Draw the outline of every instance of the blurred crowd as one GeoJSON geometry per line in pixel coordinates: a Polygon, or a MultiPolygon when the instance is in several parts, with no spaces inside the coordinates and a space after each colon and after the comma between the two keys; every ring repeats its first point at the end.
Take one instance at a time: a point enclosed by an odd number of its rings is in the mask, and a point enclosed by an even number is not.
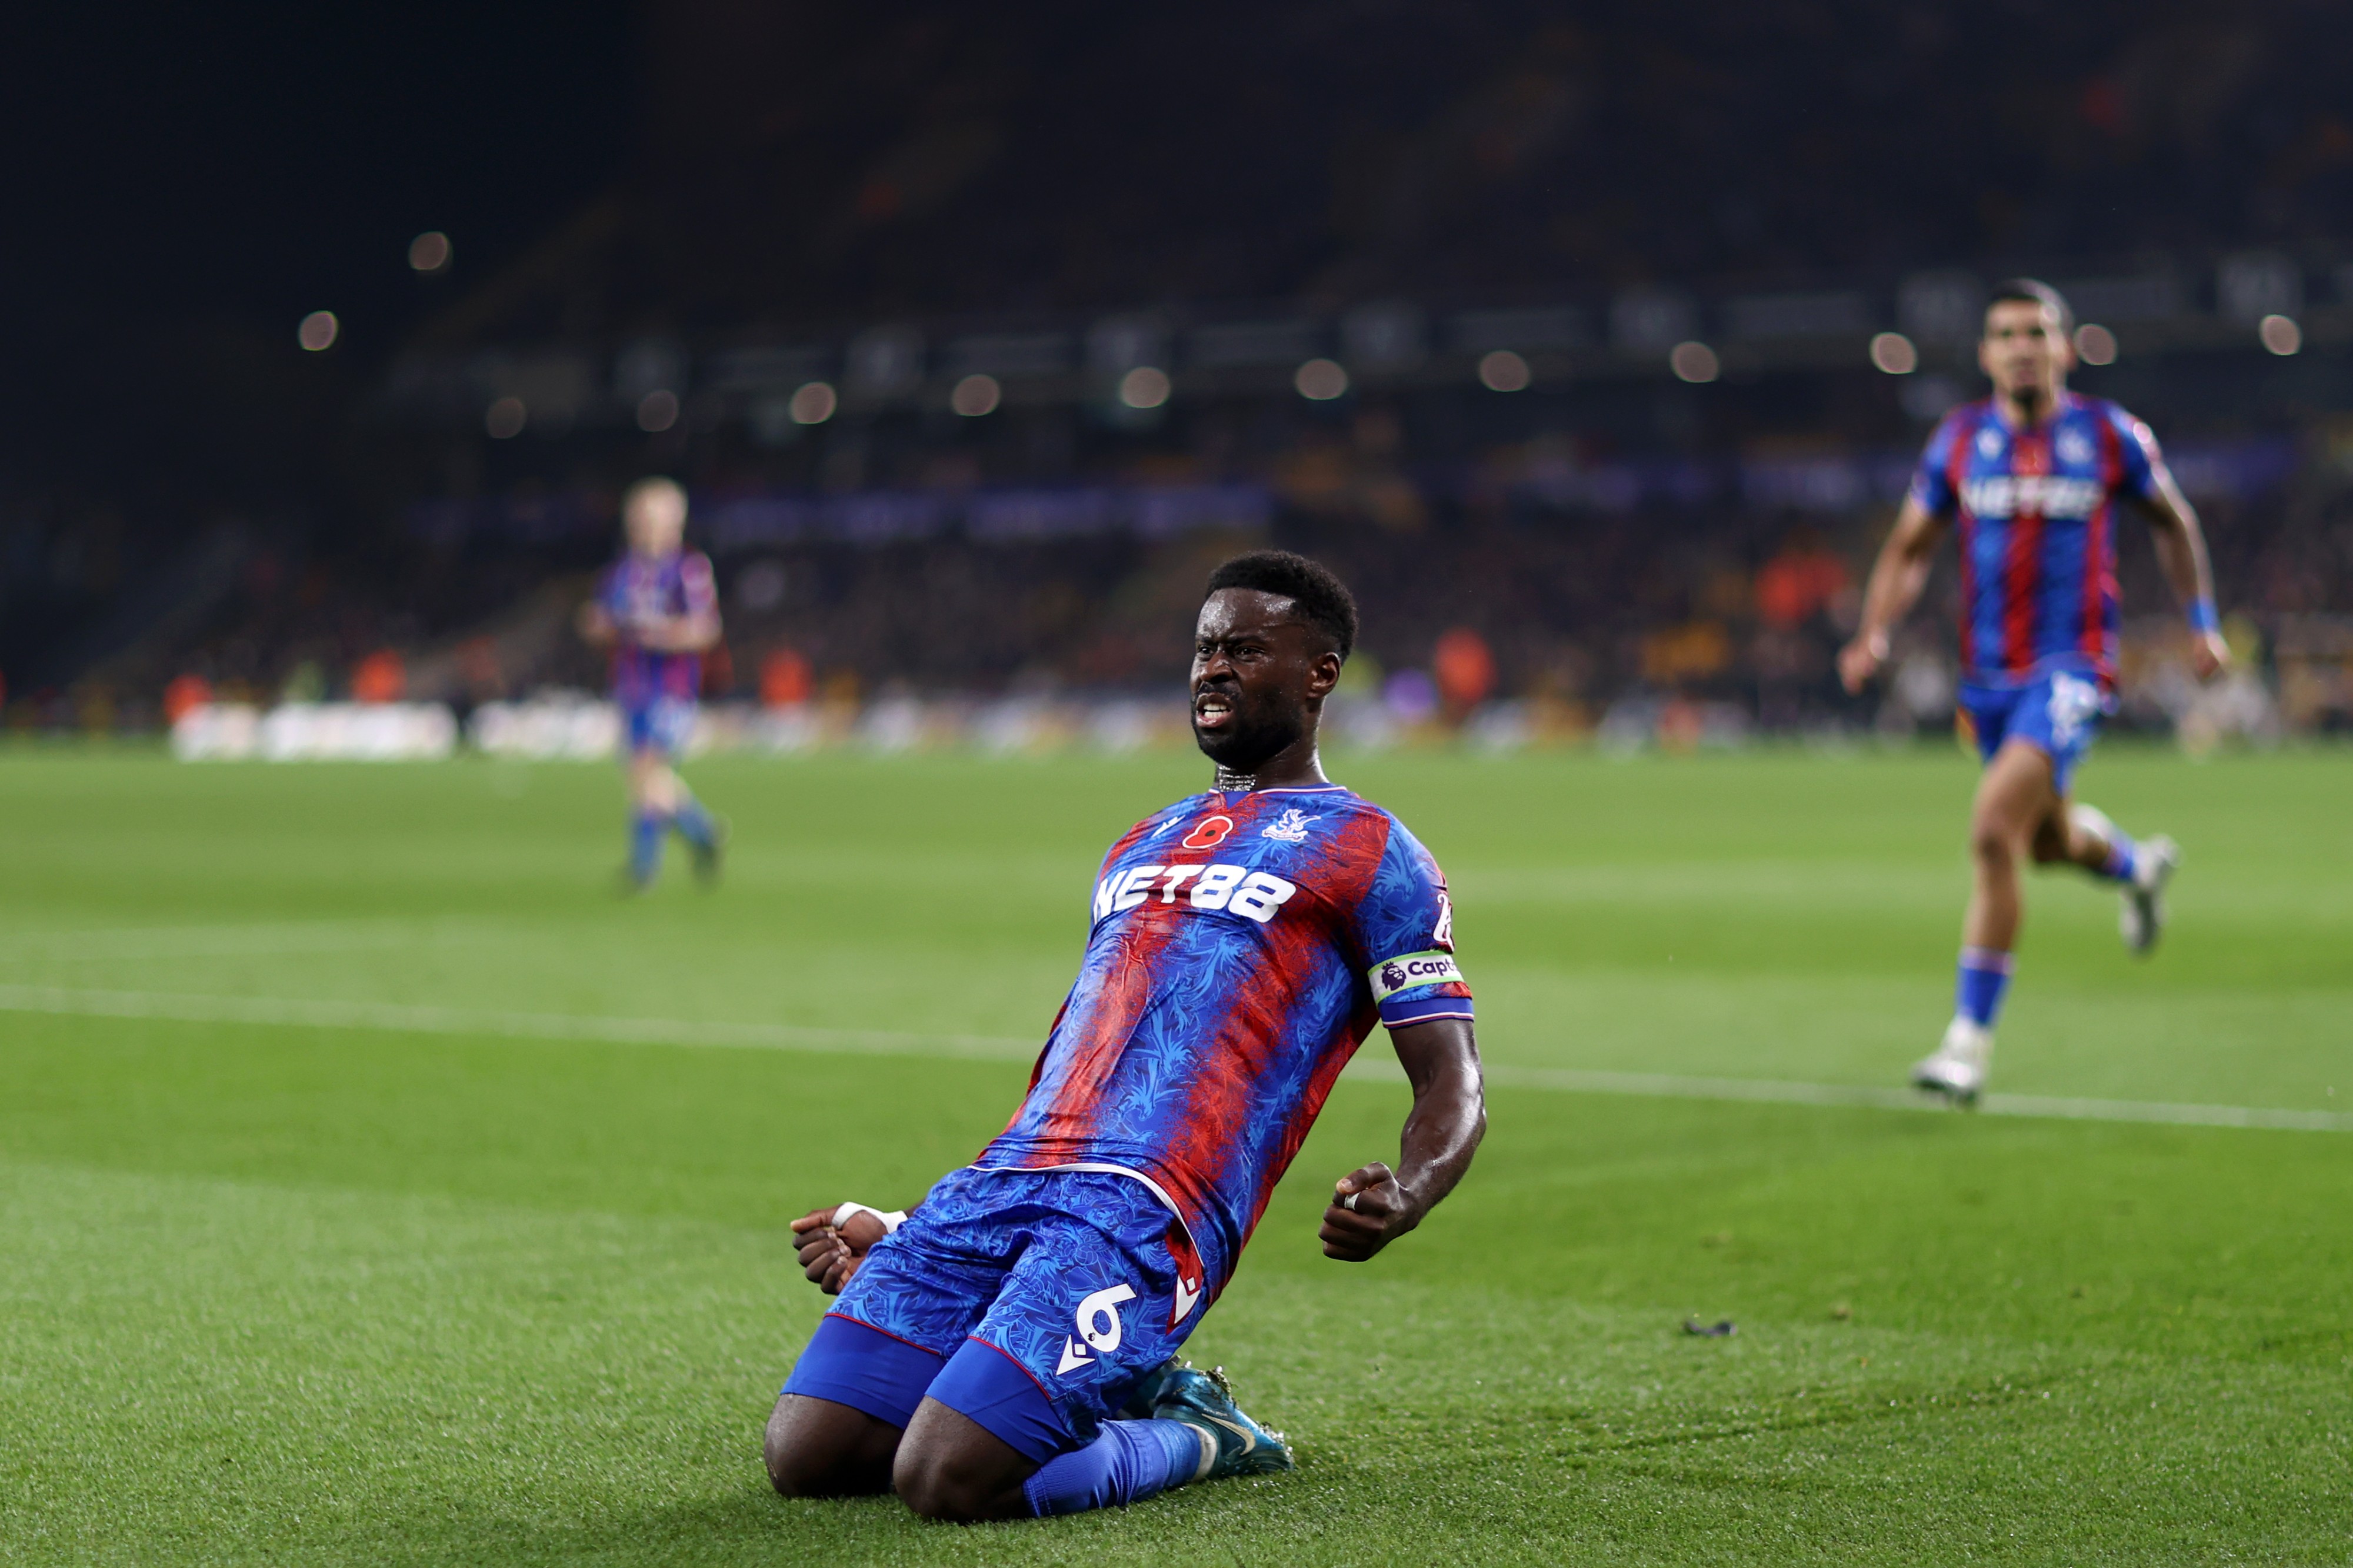
{"type": "MultiPolygon", "coordinates": [[[[1299,446],[1266,468],[1262,510],[1155,535],[1117,525],[1029,537],[979,537],[950,520],[921,538],[751,537],[715,549],[728,632],[707,673],[706,695],[776,706],[934,696],[1101,699],[1166,694],[1182,680],[1199,582],[1224,553],[1267,542],[1308,552],[1334,564],[1359,594],[1366,626],[1348,689],[1412,723],[1465,724],[1495,701],[1529,702],[1560,735],[1592,733],[1615,711],[1674,725],[1698,711],[1742,731],[1814,732],[1940,725],[1950,712],[1953,586],[1949,555],[1883,690],[1856,700],[1836,689],[1831,658],[1855,617],[1862,575],[1893,506],[1881,498],[1844,510],[1760,506],[1732,493],[1599,506],[1588,492],[1494,482],[1527,468],[1525,448],[1498,449],[1483,468],[1416,471],[1382,441],[1299,446]]],[[[491,529],[408,541],[359,571],[250,530],[217,543],[219,582],[197,608],[66,688],[10,693],[6,719],[18,729],[150,726],[200,700],[432,700],[469,709],[550,689],[595,690],[604,680],[599,658],[570,635],[570,615],[617,542],[590,495],[565,530],[544,538],[491,529]]],[[[2319,447],[2288,484],[2250,498],[2201,497],[2232,626],[2295,730],[2353,724],[2353,478],[2319,447]]],[[[2174,723],[2186,704],[2168,660],[2175,608],[2140,534],[2123,533],[2133,722],[2174,723]]],[[[709,547],[729,503],[709,498],[697,531],[709,547]]]]}
{"type": "MultiPolygon", "coordinates": [[[[1923,339],[1919,375],[1881,374],[1861,354],[1870,321],[1822,328],[1841,359],[1696,384],[1607,368],[1447,385],[1405,378],[1337,396],[1199,382],[1156,404],[1017,397],[969,416],[914,395],[818,416],[712,405],[711,367],[744,345],[845,344],[881,322],[932,321],[945,377],[962,311],[1069,323],[1244,300],[1330,325],[1388,300],[1440,319],[1575,299],[1597,343],[1629,299],[1893,300],[1900,279],[2062,255],[2235,338],[2169,345],[2082,380],[2143,412],[2200,474],[2223,599],[2280,724],[2308,730],[2353,722],[2353,387],[2343,346],[2353,334],[2353,140],[2337,79],[2353,23],[2327,6],[2251,4],[2223,16],[2102,3],[2004,25],[1971,6],[1688,3],[1650,12],[1509,4],[1384,13],[1323,0],[1281,11],[1214,5],[1178,16],[1055,8],[663,6],[649,12],[645,112],[629,164],[591,205],[495,270],[434,274],[435,310],[372,371],[334,381],[330,355],[264,377],[261,351],[184,370],[186,451],[0,474],[0,715],[16,730],[152,728],[205,699],[488,701],[602,683],[567,618],[617,541],[613,497],[649,470],[683,479],[724,589],[728,637],[708,675],[712,695],[784,706],[935,694],[1152,693],[1179,679],[1197,583],[1222,552],[1269,542],[1324,556],[1356,586],[1367,622],[1355,691],[1419,722],[1469,724],[1499,701],[1535,705],[1563,733],[1641,722],[1799,731],[1940,723],[1951,700],[1950,573],[1912,626],[1886,690],[1850,700],[1830,677],[1872,551],[1931,419],[1974,382],[1962,350],[1923,339]],[[2313,336],[2297,360],[2264,353],[2207,284],[2246,247],[2282,258],[2313,336]],[[404,366],[459,366],[441,425],[395,420],[404,366]],[[703,380],[668,379],[628,345],[668,343],[703,380]]],[[[2190,705],[2168,672],[2167,593],[2130,530],[2125,573],[2143,723],[2179,722],[2190,705]]]]}

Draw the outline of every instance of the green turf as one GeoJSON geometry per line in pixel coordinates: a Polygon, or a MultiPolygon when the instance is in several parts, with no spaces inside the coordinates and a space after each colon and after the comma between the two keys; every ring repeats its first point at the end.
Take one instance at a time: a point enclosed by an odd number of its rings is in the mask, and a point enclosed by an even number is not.
{"type": "MultiPolygon", "coordinates": [[[[606,889],[621,846],[610,773],[584,766],[181,767],[152,757],[0,752],[0,1561],[385,1563],[2345,1562],[2353,1557],[2352,1136],[1610,1097],[1499,1086],[1490,1139],[1468,1183],[1423,1231],[1360,1269],[1318,1257],[1313,1218],[1331,1175],[1394,1147],[1402,1089],[1345,1081],[1192,1353],[1229,1366],[1250,1408],[1298,1441],[1295,1476],[1198,1488],[1101,1517],[964,1531],[917,1525],[891,1502],[783,1503],[760,1476],[757,1429],[819,1302],[790,1267],[784,1222],[839,1195],[904,1203],[1000,1125],[1071,968],[1103,843],[1200,776],[1197,762],[828,758],[696,769],[739,833],[729,885],[622,902],[606,889]],[[814,1051],[514,1037],[476,1014],[660,1021],[672,1037],[754,1038],[780,1026],[901,1032],[814,1051]],[[191,997],[442,1008],[435,1032],[76,1015],[30,1005],[189,1013],[191,997]],[[1729,1341],[1682,1336],[1685,1316],[1738,1321],[1729,1341]]],[[[1969,769],[1939,750],[1896,756],[1364,758],[1335,771],[1405,815],[1450,869],[1489,1059],[1508,1066],[1890,1085],[1933,1040],[1947,1006],[1969,769]]],[[[2112,895],[2058,879],[2038,881],[1998,1086],[2047,1095],[2353,1111],[2353,755],[2327,752],[2193,763],[2118,746],[2086,768],[2084,792],[2132,828],[2173,831],[2189,849],[2166,947],[2146,964],[2118,951],[2112,895]]]]}

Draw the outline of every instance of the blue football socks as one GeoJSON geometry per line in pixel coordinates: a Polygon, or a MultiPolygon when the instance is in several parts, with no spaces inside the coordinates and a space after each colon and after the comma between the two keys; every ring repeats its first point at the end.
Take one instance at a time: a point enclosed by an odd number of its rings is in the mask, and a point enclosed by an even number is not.
{"type": "Polygon", "coordinates": [[[2093,870],[2093,875],[2111,881],[2133,882],[2137,871],[2139,849],[2135,840],[2095,807],[2079,802],[2069,807],[2069,824],[2077,834],[2088,833],[2108,847],[2105,864],[2093,870]]]}
{"type": "Polygon", "coordinates": [[[699,849],[709,849],[713,842],[716,831],[713,820],[697,799],[689,795],[679,806],[671,817],[671,825],[689,844],[699,849]]]}
{"type": "Polygon", "coordinates": [[[2012,954],[1980,947],[1963,947],[1959,957],[1956,1005],[1957,1013],[1982,1028],[1992,1028],[2012,973],[2012,954]]]}
{"type": "Polygon", "coordinates": [[[640,810],[632,816],[628,868],[631,879],[640,887],[651,884],[659,871],[666,823],[665,817],[660,813],[640,810]]]}
{"type": "Polygon", "coordinates": [[[1035,1516],[1042,1517],[1130,1504],[1195,1479],[1204,1469],[1202,1436],[1190,1424],[1168,1420],[1143,1419],[1105,1422],[1097,1439],[1087,1447],[1058,1456],[1042,1465],[1024,1484],[1024,1493],[1035,1516]]]}
{"type": "Polygon", "coordinates": [[[2106,862],[2096,874],[2107,879],[2121,882],[2130,882],[2135,879],[2137,867],[2138,847],[2135,841],[2112,826],[2106,837],[2109,847],[2106,862]]]}

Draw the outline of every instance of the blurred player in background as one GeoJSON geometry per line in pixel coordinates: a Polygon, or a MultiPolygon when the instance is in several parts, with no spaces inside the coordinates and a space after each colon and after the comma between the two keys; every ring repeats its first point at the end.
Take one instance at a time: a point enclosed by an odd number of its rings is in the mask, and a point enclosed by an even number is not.
{"type": "Polygon", "coordinates": [[[622,505],[628,551],[602,579],[596,595],[579,613],[579,628],[586,641],[612,649],[614,699],[621,716],[631,817],[626,885],[633,891],[649,887],[659,871],[666,834],[673,829],[688,843],[705,882],[716,878],[725,828],[693,795],[671,765],[685,748],[694,721],[702,654],[719,641],[721,622],[712,565],[705,554],[683,547],[688,500],[677,482],[659,477],[639,480],[626,492],[622,505]]]}
{"type": "Polygon", "coordinates": [[[1985,761],[1970,825],[1975,884],[1965,919],[1955,1015],[1937,1050],[1914,1067],[1914,1084],[1962,1103],[1973,1102],[1984,1084],[2021,917],[2019,864],[2073,865],[2121,889],[2123,940],[2138,955],[2155,946],[2164,920],[2163,892],[2180,855],[2166,837],[2137,842],[2092,806],[2070,803],[2069,784],[2102,720],[2114,711],[2119,595],[2116,576],[2115,502],[2126,501],[2148,520],[2160,565],[2189,614],[2191,668],[2204,680],[2227,664],[2200,524],[2167,468],[2148,427],[2113,403],[2068,392],[2065,380],[2075,361],[2071,311],[2055,289],[2030,279],[1999,286],[1986,313],[1978,356],[1994,395],[1953,411],[1936,429],[1873,573],[1858,633],[1839,657],[1843,685],[1858,692],[1887,659],[1890,633],[1919,599],[1945,531],[1958,521],[1962,597],[1960,715],[1985,761]]]}
{"type": "Polygon", "coordinates": [[[940,1180],[910,1215],[845,1203],[795,1221],[805,1271],[839,1300],[798,1359],[767,1426],[765,1458],[775,1487],[791,1497],[896,1493],[922,1516],[957,1521],[1043,1516],[1128,1503],[1189,1481],[1292,1468],[1287,1444],[1240,1411],[1221,1378],[1173,1359],[1218,1294],[1340,1071],[1377,1021],[1386,1025],[1414,1090],[1397,1169],[1375,1161],[1337,1180],[1319,1233],[1327,1257],[1360,1262],[1416,1226],[1466,1171],[1485,1124],[1470,994],[1452,957],[1451,904],[1437,864],[1393,816],[1324,778],[1316,751],[1319,717],[1354,642],[1357,612],[1346,589],[1324,568],[1295,555],[1266,551],[1231,559],[1212,574],[1198,617],[1190,689],[1196,742],[1218,765],[1214,788],[1160,810],[1124,834],[1102,863],[1082,963],[1012,1121],[973,1164],[940,1180]]]}

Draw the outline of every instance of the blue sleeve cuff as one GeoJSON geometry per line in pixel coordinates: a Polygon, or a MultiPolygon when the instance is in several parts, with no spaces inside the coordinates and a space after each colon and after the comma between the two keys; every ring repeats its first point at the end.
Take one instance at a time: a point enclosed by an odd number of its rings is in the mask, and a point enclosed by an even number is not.
{"type": "Polygon", "coordinates": [[[2189,624],[2193,631],[2202,634],[2219,631],[2219,616],[2215,601],[2210,597],[2201,597],[2192,602],[2188,610],[2189,624]]]}
{"type": "Polygon", "coordinates": [[[1473,1016],[1472,999],[1469,996],[1394,996],[1380,1004],[1380,1016],[1384,1026],[1392,1028],[1443,1018],[1472,1019],[1473,1016]]]}

